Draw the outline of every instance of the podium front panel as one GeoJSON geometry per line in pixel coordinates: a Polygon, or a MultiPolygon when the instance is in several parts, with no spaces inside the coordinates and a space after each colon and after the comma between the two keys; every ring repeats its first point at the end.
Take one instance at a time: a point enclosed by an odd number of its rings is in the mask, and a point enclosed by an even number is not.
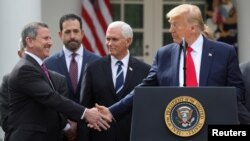
{"type": "Polygon", "coordinates": [[[237,102],[236,89],[232,87],[203,87],[195,88],[173,87],[136,87],[135,92],[133,103],[133,112],[131,130],[131,141],[162,141],[166,140],[173,141],[207,141],[207,125],[211,124],[217,124],[221,125],[228,124],[239,124],[238,119],[237,106],[237,102]],[[174,134],[167,128],[164,117],[165,110],[168,104],[174,99],[180,96],[188,96],[192,97],[196,99],[200,102],[203,107],[205,111],[205,122],[202,129],[194,135],[189,137],[181,137],[174,134]]]}

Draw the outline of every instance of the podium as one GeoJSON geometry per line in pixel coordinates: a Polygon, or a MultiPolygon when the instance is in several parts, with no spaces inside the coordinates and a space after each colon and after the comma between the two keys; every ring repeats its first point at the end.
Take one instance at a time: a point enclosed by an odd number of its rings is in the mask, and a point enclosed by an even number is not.
{"type": "MultiPolygon", "coordinates": [[[[198,87],[194,88],[174,87],[135,87],[135,93],[133,103],[133,110],[131,130],[131,135],[130,140],[133,141],[192,141],[207,141],[208,134],[207,133],[207,125],[226,125],[239,124],[238,120],[236,88],[230,87],[198,87]],[[193,98],[199,102],[204,110],[204,115],[200,116],[200,117],[204,118],[204,123],[197,133],[193,135],[184,137],[174,133],[167,125],[166,118],[166,111],[169,111],[167,107],[172,105],[178,102],[178,98],[183,97],[193,98]],[[173,102],[176,98],[177,102],[173,102]]],[[[175,132],[179,133],[178,131],[175,132]]]]}

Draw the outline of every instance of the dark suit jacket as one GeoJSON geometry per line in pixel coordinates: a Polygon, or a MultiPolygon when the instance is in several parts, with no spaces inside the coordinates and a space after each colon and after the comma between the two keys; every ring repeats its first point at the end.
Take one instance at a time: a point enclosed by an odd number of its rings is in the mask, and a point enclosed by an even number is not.
{"type": "Polygon", "coordinates": [[[8,82],[9,74],[8,74],[4,76],[3,75],[2,83],[0,89],[0,123],[4,132],[8,131],[7,130],[7,121],[6,123],[7,119],[8,111],[9,104],[8,99],[9,101],[8,97],[9,99],[8,90],[8,82]]]}
{"type": "Polygon", "coordinates": [[[246,104],[245,102],[246,107],[248,110],[249,112],[250,110],[250,76],[249,78],[250,74],[250,62],[245,62],[247,63],[241,63],[240,66],[241,71],[243,76],[243,80],[245,85],[246,90],[245,92],[245,96],[246,102],[245,100],[246,104]]]}
{"type": "Polygon", "coordinates": [[[8,121],[8,125],[9,135],[6,140],[9,141],[45,141],[57,141],[60,139],[62,130],[60,113],[67,115],[71,120],[79,121],[82,115],[85,108],[66,98],[58,93],[49,82],[39,65],[31,56],[27,55],[19,61],[16,65],[12,71],[9,76],[9,92],[10,100],[8,121]]]}
{"type": "MultiPolygon", "coordinates": [[[[8,74],[3,77],[3,79],[2,84],[0,90],[0,107],[1,115],[0,113],[1,119],[1,123],[0,121],[3,131],[5,132],[5,136],[8,137],[9,135],[7,123],[9,110],[9,99],[8,86],[8,82],[9,74],[8,74]]],[[[48,70],[53,84],[55,88],[59,93],[60,94],[66,97],[67,97],[67,85],[65,77],[62,75],[53,71],[48,70]]],[[[61,115],[59,115],[61,120],[61,124],[60,125],[62,128],[66,126],[66,120],[65,116],[61,115]]]]}
{"type": "MultiPolygon", "coordinates": [[[[130,56],[126,76],[123,89],[120,93],[116,94],[112,77],[111,62],[111,56],[107,56],[89,65],[84,76],[82,83],[82,88],[81,95],[83,98],[81,104],[87,107],[91,107],[95,106],[95,103],[106,106],[110,106],[126,96],[130,91],[134,89],[134,87],[141,83],[142,79],[146,77],[149,71],[150,67],[149,65],[144,63],[133,57],[130,56]]],[[[106,131],[100,132],[91,129],[89,136],[91,141],[129,141],[130,137],[131,113],[129,113],[120,120],[112,125],[111,128],[106,131]]],[[[81,140],[87,140],[86,138],[81,140]]]]}
{"type": "MultiPolygon", "coordinates": [[[[67,67],[65,57],[63,50],[58,53],[55,54],[50,57],[48,57],[45,61],[46,66],[50,69],[59,73],[65,76],[67,81],[68,89],[68,95],[69,99],[73,100],[78,103],[79,103],[80,95],[81,83],[85,67],[87,65],[95,61],[100,58],[100,57],[92,53],[85,49],[83,51],[83,58],[81,71],[80,78],[78,82],[76,93],[74,93],[70,77],[67,67]]],[[[78,138],[81,138],[87,129],[82,128],[83,124],[84,126],[84,121],[79,121],[78,123],[77,130],[77,141],[82,141],[78,138]]],[[[63,140],[67,140],[66,138],[63,140]]]]}
{"type": "MultiPolygon", "coordinates": [[[[250,123],[250,116],[241,102],[244,100],[244,92],[245,90],[241,74],[239,67],[236,53],[234,48],[227,44],[220,42],[209,40],[204,38],[203,50],[202,54],[200,71],[200,75],[199,86],[233,86],[237,88],[238,103],[239,113],[239,119],[241,123],[250,123]]],[[[160,48],[159,48],[155,57],[148,76],[143,82],[140,86],[179,86],[179,67],[180,53],[181,51],[179,45],[175,43],[173,43],[160,48]]],[[[122,100],[109,108],[116,119],[117,118],[132,109],[133,97],[134,93],[133,92],[128,95],[122,100]]]]}
{"type": "Polygon", "coordinates": [[[53,55],[49,57],[45,60],[45,63],[48,69],[55,71],[65,76],[67,81],[68,87],[69,92],[68,93],[69,98],[73,100],[78,103],[79,103],[79,99],[81,84],[83,74],[85,66],[85,65],[93,62],[100,58],[100,57],[92,53],[85,49],[84,48],[83,54],[83,58],[81,71],[80,78],[78,84],[76,93],[74,93],[69,74],[66,63],[65,56],[63,51],[60,51],[60,52],[53,55]]]}

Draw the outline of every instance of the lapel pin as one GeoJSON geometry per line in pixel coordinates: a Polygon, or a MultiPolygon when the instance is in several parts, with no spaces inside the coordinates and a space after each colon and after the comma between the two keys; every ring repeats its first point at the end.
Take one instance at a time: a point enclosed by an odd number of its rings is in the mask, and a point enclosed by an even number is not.
{"type": "Polygon", "coordinates": [[[129,67],[129,70],[132,71],[133,71],[133,68],[129,67]]]}
{"type": "Polygon", "coordinates": [[[207,53],[209,54],[207,55],[211,57],[212,55],[212,53],[207,53]]]}

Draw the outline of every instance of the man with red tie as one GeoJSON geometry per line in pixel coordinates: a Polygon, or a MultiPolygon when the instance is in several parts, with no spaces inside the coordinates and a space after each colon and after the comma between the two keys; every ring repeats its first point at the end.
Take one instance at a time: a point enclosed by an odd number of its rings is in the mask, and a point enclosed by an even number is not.
{"type": "MultiPolygon", "coordinates": [[[[182,87],[186,78],[188,82],[188,78],[184,77],[183,68],[184,60],[183,49],[180,47],[183,37],[187,43],[187,47],[189,47],[193,50],[188,54],[192,56],[194,70],[193,70],[195,78],[191,78],[197,81],[197,84],[186,85],[189,86],[222,86],[236,87],[238,104],[239,120],[241,124],[250,124],[250,115],[249,113],[243,104],[245,102],[244,95],[245,88],[243,82],[241,73],[239,68],[238,61],[235,49],[229,44],[208,39],[203,36],[204,27],[204,23],[200,9],[197,6],[189,4],[182,4],[169,11],[166,15],[170,24],[170,28],[169,30],[172,36],[174,42],[158,49],[149,73],[146,79],[144,79],[140,86],[178,86],[182,87]]],[[[99,108],[107,118],[113,118],[118,119],[123,115],[132,110],[132,107],[134,92],[132,92],[123,99],[111,106],[108,109],[103,106],[99,108]]],[[[186,72],[189,72],[190,67],[186,66],[186,72]]],[[[185,75],[190,77],[190,73],[185,75]]]]}

